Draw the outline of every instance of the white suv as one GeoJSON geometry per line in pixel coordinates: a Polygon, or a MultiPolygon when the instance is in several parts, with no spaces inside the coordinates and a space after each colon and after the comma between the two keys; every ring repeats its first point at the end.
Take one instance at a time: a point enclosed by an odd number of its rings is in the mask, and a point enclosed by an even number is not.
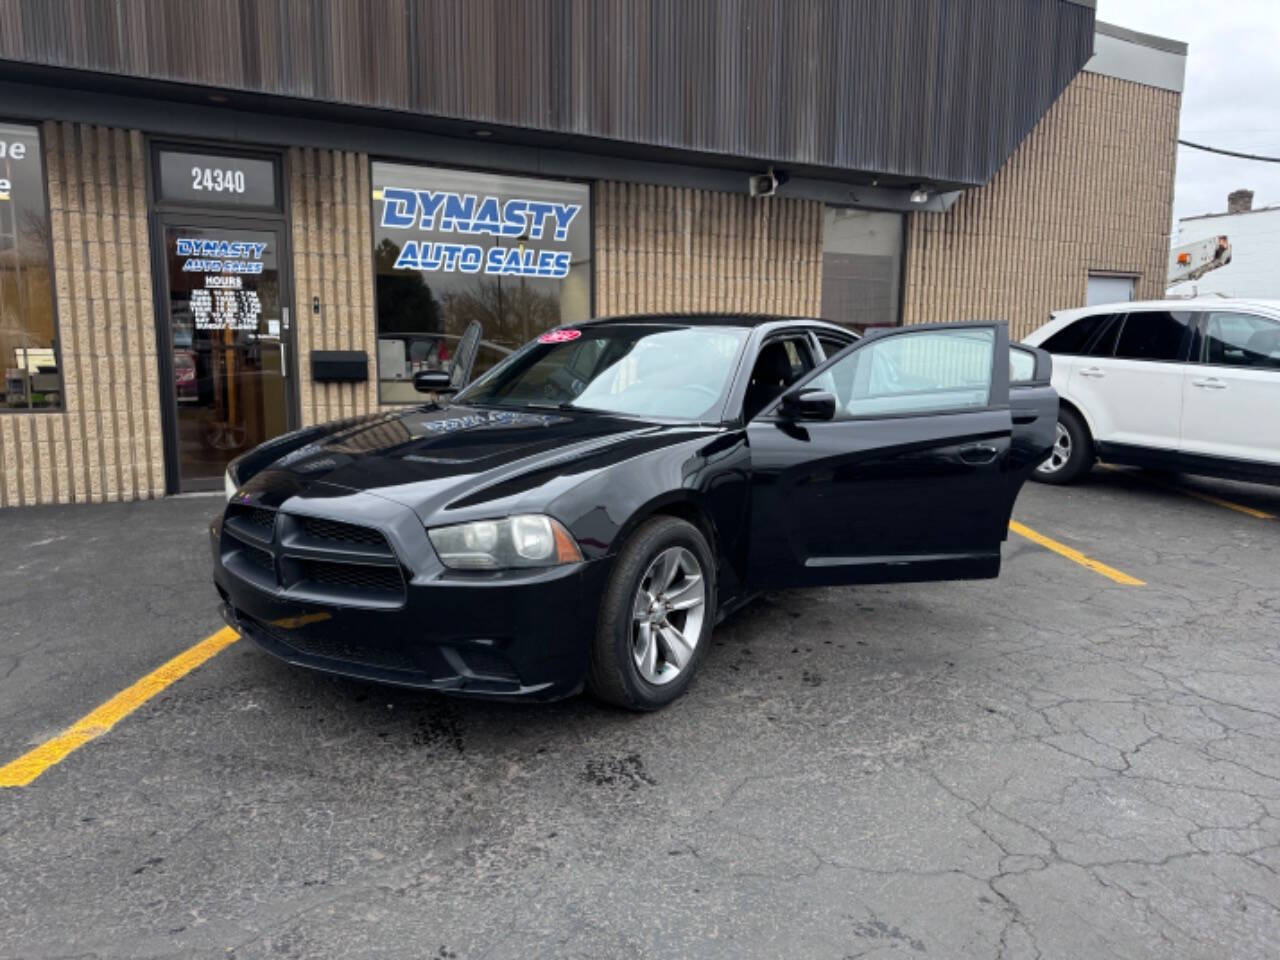
{"type": "Polygon", "coordinates": [[[1059,312],[1023,341],[1053,354],[1052,384],[1061,398],[1055,448],[1032,477],[1046,483],[1069,483],[1091,468],[1095,460],[1280,484],[1280,301],[1200,299],[1118,303],[1059,312]]]}

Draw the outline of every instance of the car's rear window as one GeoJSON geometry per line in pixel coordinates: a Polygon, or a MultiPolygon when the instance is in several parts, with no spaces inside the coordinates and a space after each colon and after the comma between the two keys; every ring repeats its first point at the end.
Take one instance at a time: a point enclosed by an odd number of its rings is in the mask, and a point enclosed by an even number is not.
{"type": "Polygon", "coordinates": [[[1104,312],[1083,316],[1072,322],[1040,344],[1041,348],[1052,354],[1069,355],[1084,355],[1091,342],[1107,322],[1116,315],[1104,312]]]}

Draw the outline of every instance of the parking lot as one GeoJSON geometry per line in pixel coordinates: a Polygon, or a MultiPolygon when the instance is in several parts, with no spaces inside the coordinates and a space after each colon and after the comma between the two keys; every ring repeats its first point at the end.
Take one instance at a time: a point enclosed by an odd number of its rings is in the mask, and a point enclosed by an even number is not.
{"type": "Polygon", "coordinates": [[[126,689],[135,691],[61,759],[46,756],[30,784],[0,789],[0,956],[8,957],[1008,957],[1274,958],[1280,942],[1280,490],[1103,468],[1078,487],[1024,489],[998,581],[769,593],[724,623],[688,695],[658,715],[626,715],[580,698],[544,707],[458,701],[305,673],[235,641],[156,692],[132,685],[219,629],[204,526],[221,502],[208,498],[11,511],[0,517],[8,557],[0,575],[0,766],[38,748],[126,689]]]}

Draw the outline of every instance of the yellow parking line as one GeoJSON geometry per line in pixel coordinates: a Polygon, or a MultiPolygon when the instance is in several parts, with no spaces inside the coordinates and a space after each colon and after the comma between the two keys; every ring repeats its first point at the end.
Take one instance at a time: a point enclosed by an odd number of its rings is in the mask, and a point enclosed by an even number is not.
{"type": "Polygon", "coordinates": [[[1044,547],[1049,550],[1120,584],[1134,586],[1142,586],[1146,583],[1089,557],[1075,549],[1050,538],[1016,521],[1011,520],[1009,527],[1011,531],[1044,547]]]}
{"type": "Polygon", "coordinates": [[[0,768],[0,787],[17,787],[29,785],[47,769],[61,761],[79,747],[105,733],[148,700],[237,640],[239,635],[229,627],[225,627],[178,655],[120,692],[56,736],[0,768]]]}
{"type": "MultiPolygon", "coordinates": [[[[1269,512],[1237,503],[1194,489],[1185,487],[1143,474],[1137,474],[1143,481],[1179,493],[1262,520],[1273,520],[1277,517],[1269,512]]],[[[1103,464],[1103,468],[1116,473],[1122,473],[1111,465],[1103,464]]]]}

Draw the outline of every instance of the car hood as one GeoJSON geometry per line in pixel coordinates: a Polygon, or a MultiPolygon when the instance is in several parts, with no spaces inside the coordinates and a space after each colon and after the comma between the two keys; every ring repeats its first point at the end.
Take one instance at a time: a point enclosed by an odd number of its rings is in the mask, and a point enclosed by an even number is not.
{"type": "Polygon", "coordinates": [[[432,405],[363,417],[301,432],[293,449],[281,453],[242,489],[242,499],[278,503],[291,496],[333,498],[356,492],[369,493],[407,505],[426,518],[444,507],[510,497],[513,491],[524,492],[566,472],[566,468],[609,450],[611,460],[663,444],[662,436],[672,432],[687,435],[687,430],[597,414],[533,410],[521,411],[453,405],[442,407],[432,405]],[[539,476],[538,484],[512,482],[530,475],[539,476]],[[483,492],[492,488],[495,494],[487,499],[483,492]]]}

